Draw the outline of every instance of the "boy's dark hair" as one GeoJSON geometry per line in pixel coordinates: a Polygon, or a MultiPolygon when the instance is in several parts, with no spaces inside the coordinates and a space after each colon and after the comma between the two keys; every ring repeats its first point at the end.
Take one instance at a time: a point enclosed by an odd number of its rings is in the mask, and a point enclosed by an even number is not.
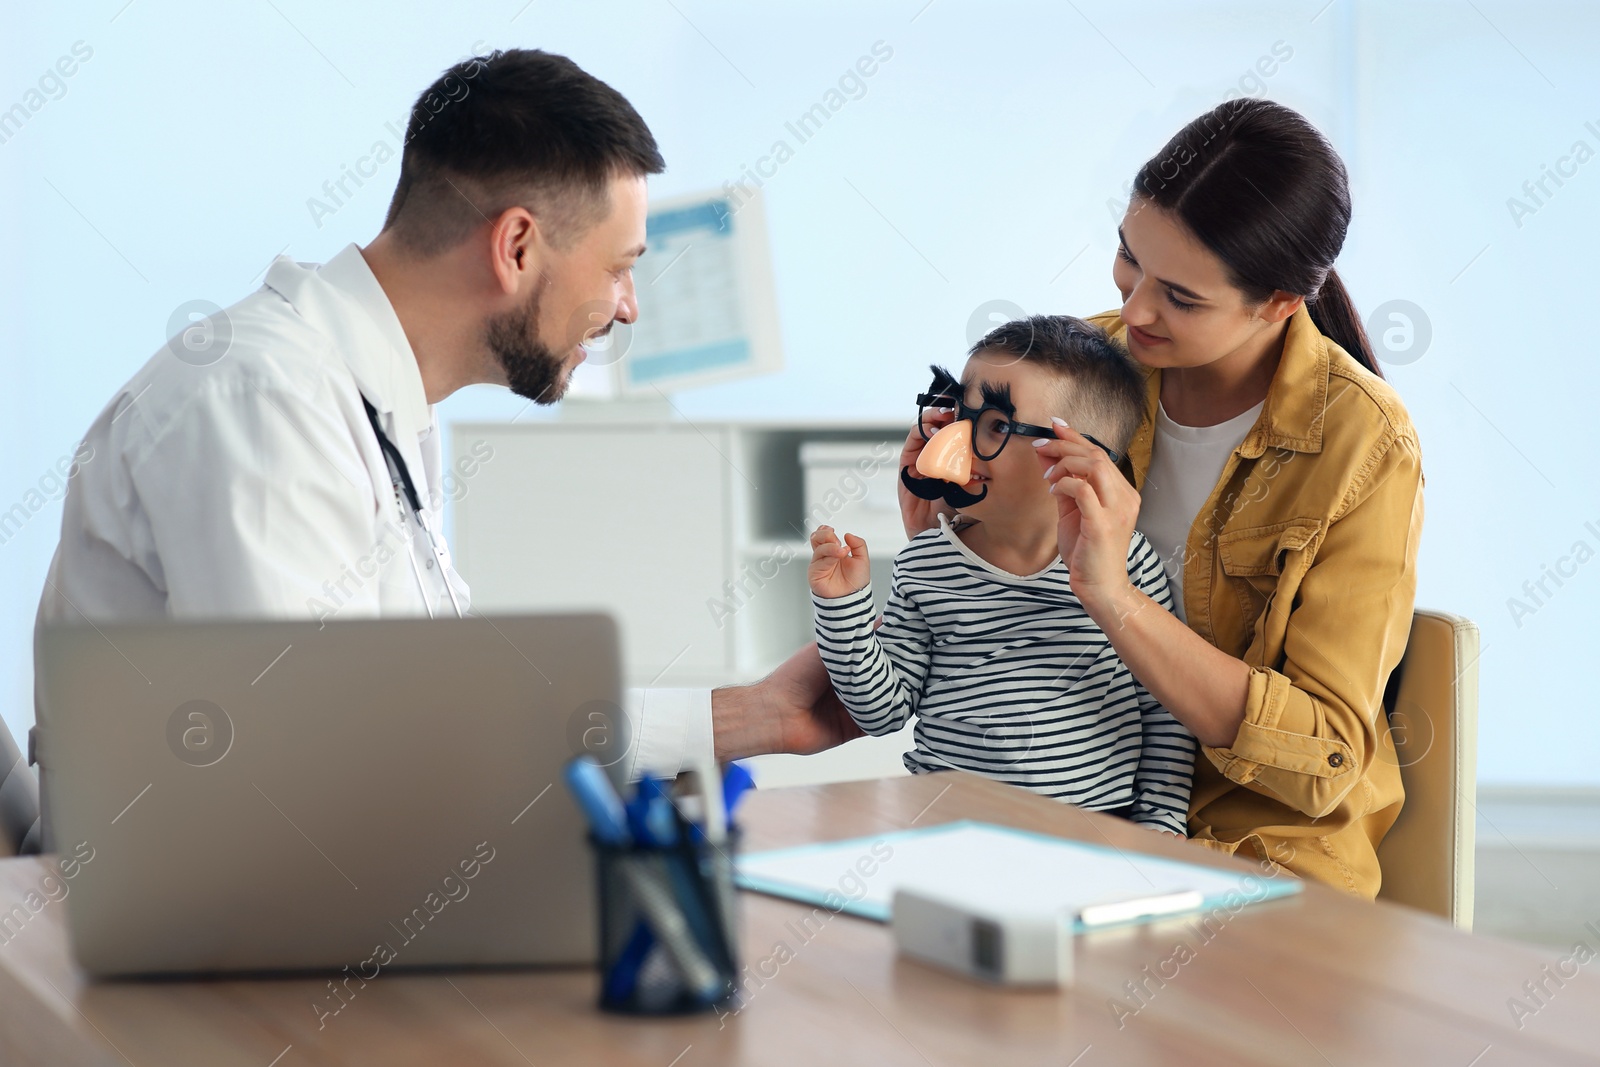
{"type": "Polygon", "coordinates": [[[1143,377],[1125,348],[1103,330],[1079,318],[1063,315],[1039,315],[1013,320],[992,330],[969,349],[969,357],[984,352],[997,352],[1042,365],[1063,379],[1063,415],[1071,426],[1091,435],[1123,454],[1143,417],[1145,401],[1143,377]]]}
{"type": "Polygon", "coordinates": [[[622,95],[565,57],[539,50],[512,49],[459,61],[419,96],[408,121],[399,179],[384,225],[410,251],[427,257],[455,246],[477,226],[516,205],[534,212],[549,241],[564,247],[606,216],[609,209],[608,182],[614,175],[646,176],[663,172],[665,165],[649,127],[622,95]]]}

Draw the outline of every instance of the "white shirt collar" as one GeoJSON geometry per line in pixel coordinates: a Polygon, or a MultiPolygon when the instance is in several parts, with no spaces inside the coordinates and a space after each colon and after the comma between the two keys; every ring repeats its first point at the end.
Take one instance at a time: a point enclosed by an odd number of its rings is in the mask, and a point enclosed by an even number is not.
{"type": "Polygon", "coordinates": [[[393,307],[357,245],[352,243],[323,265],[303,264],[281,255],[268,270],[264,283],[282,295],[309,321],[333,340],[333,347],[348,366],[361,391],[380,413],[392,414],[395,436],[407,435],[413,440],[433,429],[433,411],[427,400],[416,358],[393,307]]]}

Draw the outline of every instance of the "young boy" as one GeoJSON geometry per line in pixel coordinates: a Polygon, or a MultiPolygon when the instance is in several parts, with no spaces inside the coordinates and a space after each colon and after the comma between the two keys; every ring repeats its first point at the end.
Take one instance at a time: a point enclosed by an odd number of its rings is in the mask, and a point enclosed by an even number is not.
{"type": "MultiPolygon", "coordinates": [[[[1137,681],[1077,599],[1057,547],[1058,509],[1030,439],[1054,437],[1050,417],[1058,415],[1118,459],[1142,416],[1143,386],[1133,361],[1104,332],[1076,318],[1037,315],[998,327],[973,347],[959,384],[936,367],[934,390],[920,398],[925,446],[917,467],[937,477],[901,476],[913,493],[955,505],[955,518],[919,535],[898,553],[882,626],[875,630],[865,542],[848,533],[842,546],[829,526],[815,531],[809,572],[820,651],[836,690],[861,729],[872,735],[891,733],[917,714],[914,746],[903,758],[912,773],[961,768],[1181,836],[1185,831],[1196,741],[1137,681]],[[935,434],[930,423],[939,409],[953,409],[956,417],[935,434]],[[951,453],[954,466],[938,466],[951,453]]],[[[1142,534],[1135,532],[1126,557],[1130,578],[1168,611],[1172,604],[1160,557],[1142,534]]]]}

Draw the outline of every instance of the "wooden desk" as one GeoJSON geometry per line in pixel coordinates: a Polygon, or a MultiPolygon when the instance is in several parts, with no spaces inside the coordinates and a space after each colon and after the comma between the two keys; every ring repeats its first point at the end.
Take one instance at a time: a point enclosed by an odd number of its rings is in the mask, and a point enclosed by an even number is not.
{"type": "MultiPolygon", "coordinates": [[[[1084,936],[1077,945],[1077,985],[1067,993],[1001,992],[895,957],[887,927],[839,914],[806,933],[798,924],[812,909],[756,895],[744,894],[744,960],[754,977],[738,1014],[644,1021],[602,1015],[593,1006],[598,981],[592,971],[382,974],[319,1031],[312,1002],[328,992],[322,978],[89,984],[68,959],[60,904],[48,904],[0,948],[0,1063],[19,1064],[250,1065],[254,1067],[348,1064],[623,1065],[687,1067],[709,1064],[941,1065],[958,1064],[1404,1064],[1408,1067],[1593,1063],[1600,1052],[1600,959],[1567,978],[1519,1028],[1507,1003],[1533,981],[1567,955],[1460,933],[1441,920],[1392,905],[1371,905],[1311,884],[1296,898],[1244,908],[1201,937],[1192,918],[1084,936]],[[1130,994],[1128,983],[1144,983],[1143,1005],[1130,994]]],[[[1139,828],[964,775],[948,774],[757,793],[744,810],[748,847],[758,849],[976,818],[1198,862],[1243,864],[1139,828]]],[[[0,904],[20,901],[46,871],[38,859],[0,860],[0,904]]]]}

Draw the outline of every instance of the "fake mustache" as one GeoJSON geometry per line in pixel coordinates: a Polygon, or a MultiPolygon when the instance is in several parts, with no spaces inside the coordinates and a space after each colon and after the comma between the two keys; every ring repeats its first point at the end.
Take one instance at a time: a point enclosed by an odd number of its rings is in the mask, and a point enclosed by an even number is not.
{"type": "Polygon", "coordinates": [[[920,499],[929,501],[941,499],[952,506],[958,508],[971,506],[984,499],[987,494],[987,484],[983,486],[980,492],[976,494],[970,493],[958,484],[940,479],[918,477],[910,474],[910,466],[902,467],[900,478],[907,490],[920,499]]]}

